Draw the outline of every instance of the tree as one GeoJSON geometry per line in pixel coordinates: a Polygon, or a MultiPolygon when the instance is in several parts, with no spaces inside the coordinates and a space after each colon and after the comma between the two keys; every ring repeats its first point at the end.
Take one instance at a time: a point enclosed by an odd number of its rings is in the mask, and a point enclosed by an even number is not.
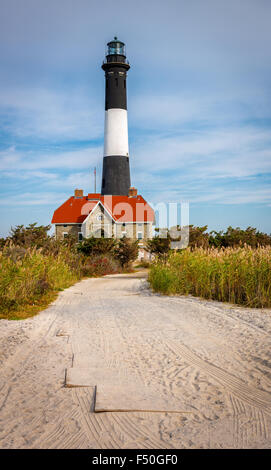
{"type": "Polygon", "coordinates": [[[239,227],[234,228],[229,226],[226,231],[219,231],[221,232],[212,231],[209,236],[209,241],[210,245],[217,247],[231,247],[248,245],[255,249],[259,245],[264,246],[271,245],[271,236],[265,233],[260,232],[255,228],[249,226],[244,230],[239,227]]]}
{"type": "Polygon", "coordinates": [[[146,250],[152,254],[153,254],[162,260],[166,260],[168,256],[170,250],[170,246],[171,240],[168,232],[166,238],[160,238],[159,236],[155,236],[154,238],[148,240],[146,244],[146,250]]]}
{"type": "MultiPolygon", "coordinates": [[[[158,232],[166,234],[166,237],[160,238],[158,234],[152,239],[148,240],[146,246],[146,250],[155,255],[161,260],[167,261],[168,256],[171,249],[171,242],[181,241],[181,234],[179,237],[173,238],[170,235],[170,231],[174,229],[180,231],[181,227],[178,225],[169,229],[154,229],[158,232]]],[[[196,247],[208,247],[208,234],[206,231],[208,227],[207,226],[198,227],[193,225],[189,225],[189,246],[193,249],[196,247]]]]}
{"type": "Polygon", "coordinates": [[[47,233],[51,227],[50,225],[44,226],[42,225],[37,227],[37,223],[32,223],[26,227],[23,225],[18,225],[11,229],[10,235],[7,240],[11,241],[15,246],[21,246],[26,248],[31,247],[35,247],[39,248],[44,247],[50,238],[47,233]]]}
{"type": "Polygon", "coordinates": [[[189,246],[193,249],[197,247],[200,247],[207,248],[209,244],[209,235],[206,231],[208,227],[207,225],[201,227],[192,225],[189,225],[189,246]]]}
{"type": "Polygon", "coordinates": [[[116,240],[113,238],[101,238],[91,237],[83,240],[78,246],[78,251],[88,256],[90,255],[113,254],[115,246],[116,246],[116,240]]]}
{"type": "Polygon", "coordinates": [[[137,259],[138,255],[138,240],[134,240],[124,237],[118,241],[118,243],[116,247],[115,246],[114,255],[115,259],[119,262],[122,268],[127,268],[131,263],[137,259]]]}
{"type": "Polygon", "coordinates": [[[182,231],[180,225],[178,225],[170,228],[169,232],[171,241],[177,241],[188,242],[189,248],[193,249],[197,247],[202,247],[206,248],[209,244],[209,235],[206,231],[208,227],[207,225],[201,227],[192,225],[187,226],[182,228],[190,230],[184,230],[182,236],[181,234],[175,238],[173,237],[172,233],[176,232],[176,235],[182,231]]]}

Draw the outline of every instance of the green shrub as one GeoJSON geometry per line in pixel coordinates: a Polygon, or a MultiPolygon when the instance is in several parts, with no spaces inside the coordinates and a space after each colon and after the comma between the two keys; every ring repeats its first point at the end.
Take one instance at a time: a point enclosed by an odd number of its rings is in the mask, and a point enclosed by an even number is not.
{"type": "Polygon", "coordinates": [[[129,238],[124,237],[120,239],[119,240],[114,251],[114,255],[115,259],[119,262],[122,268],[128,268],[132,262],[136,260],[138,256],[138,240],[133,240],[129,238]]]}
{"type": "Polygon", "coordinates": [[[113,238],[103,238],[89,237],[91,238],[84,239],[78,246],[78,252],[82,253],[87,256],[91,255],[93,256],[107,254],[107,255],[113,253],[114,250],[116,245],[116,240],[113,238]]]}
{"type": "Polygon", "coordinates": [[[94,256],[85,258],[82,267],[82,272],[83,276],[96,277],[110,274],[114,274],[120,272],[120,268],[118,263],[110,256],[102,255],[94,256]]]}

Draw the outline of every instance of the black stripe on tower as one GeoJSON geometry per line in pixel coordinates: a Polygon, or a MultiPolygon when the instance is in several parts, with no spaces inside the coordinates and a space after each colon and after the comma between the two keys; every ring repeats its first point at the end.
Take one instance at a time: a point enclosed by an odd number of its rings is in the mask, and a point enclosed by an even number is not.
{"type": "Polygon", "coordinates": [[[105,72],[106,85],[105,94],[105,110],[116,108],[123,109],[127,110],[127,102],[126,83],[127,71],[131,67],[125,61],[125,56],[116,55],[108,56],[107,57],[108,62],[104,63],[102,67],[105,72]]]}
{"type": "Polygon", "coordinates": [[[118,156],[114,155],[112,156],[108,156],[103,158],[103,166],[102,185],[101,194],[106,195],[128,195],[131,184],[130,179],[130,173],[129,158],[124,156],[118,156]]]}

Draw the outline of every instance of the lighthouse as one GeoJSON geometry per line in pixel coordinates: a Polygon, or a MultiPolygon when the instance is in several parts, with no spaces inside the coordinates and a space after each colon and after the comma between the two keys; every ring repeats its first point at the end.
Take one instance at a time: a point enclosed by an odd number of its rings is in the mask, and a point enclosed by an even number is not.
{"type": "Polygon", "coordinates": [[[86,238],[106,236],[117,238],[126,237],[138,240],[139,254],[140,259],[148,256],[145,247],[146,240],[153,237],[153,225],[155,221],[155,214],[153,209],[141,195],[137,193],[137,189],[130,186],[130,176],[127,115],[127,101],[126,88],[127,72],[130,68],[125,52],[125,44],[116,38],[108,43],[106,57],[102,67],[105,73],[105,118],[104,141],[103,171],[102,178],[101,193],[96,193],[96,177],[95,181],[95,193],[91,192],[84,195],[83,189],[75,189],[74,194],[57,208],[54,212],[52,222],[55,226],[55,238],[63,239],[70,235],[77,237],[79,242],[86,238]]]}
{"type": "Polygon", "coordinates": [[[131,183],[130,178],[128,135],[127,104],[127,95],[126,88],[127,72],[130,67],[125,54],[125,44],[116,38],[107,44],[107,53],[102,68],[105,72],[105,111],[104,144],[103,169],[101,192],[102,195],[117,195],[128,196],[131,183]]]}

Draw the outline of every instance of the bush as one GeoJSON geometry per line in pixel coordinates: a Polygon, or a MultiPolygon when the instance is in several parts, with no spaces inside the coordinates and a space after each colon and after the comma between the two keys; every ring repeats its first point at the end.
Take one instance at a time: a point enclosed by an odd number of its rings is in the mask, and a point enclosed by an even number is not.
{"type": "Polygon", "coordinates": [[[168,232],[166,238],[159,238],[159,236],[155,236],[153,239],[149,239],[147,242],[146,247],[147,251],[156,256],[160,259],[160,261],[164,260],[164,262],[167,258],[170,251],[170,245],[171,241],[168,232]]]}
{"type": "Polygon", "coordinates": [[[112,238],[103,238],[89,237],[91,238],[84,239],[78,246],[78,252],[82,253],[87,256],[92,255],[97,255],[108,254],[106,255],[113,253],[116,245],[116,240],[112,238]]]}
{"type": "Polygon", "coordinates": [[[144,268],[147,269],[151,266],[151,262],[146,260],[142,259],[139,264],[134,267],[140,268],[144,268]]]}
{"type": "Polygon", "coordinates": [[[118,263],[110,256],[100,255],[85,258],[82,267],[82,272],[83,276],[96,277],[110,274],[114,274],[120,272],[120,268],[118,263]]]}
{"type": "Polygon", "coordinates": [[[131,263],[137,259],[138,255],[138,240],[134,240],[124,237],[119,240],[117,245],[116,246],[114,251],[114,255],[115,259],[119,262],[122,268],[126,268],[127,269],[131,263]]]}

